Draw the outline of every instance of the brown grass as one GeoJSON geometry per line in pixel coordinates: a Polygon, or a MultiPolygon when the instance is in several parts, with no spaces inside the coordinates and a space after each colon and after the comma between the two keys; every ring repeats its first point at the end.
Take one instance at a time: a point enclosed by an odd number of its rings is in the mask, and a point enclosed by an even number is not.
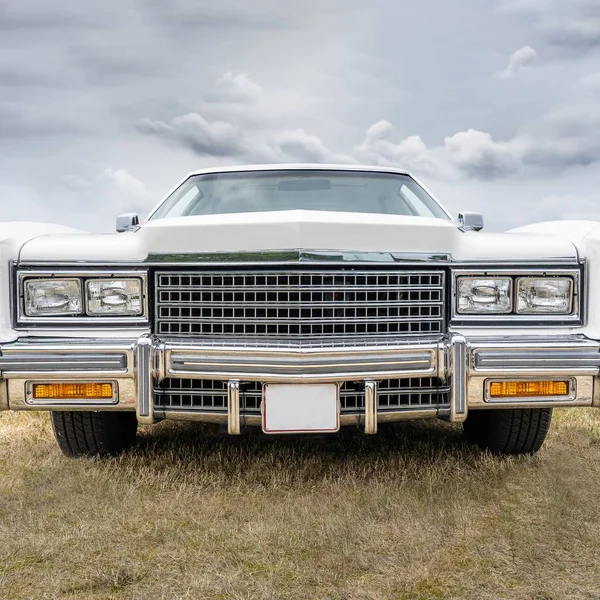
{"type": "Polygon", "coordinates": [[[498,459],[463,443],[459,428],[432,421],[386,426],[377,437],[368,438],[353,430],[326,439],[275,439],[253,434],[236,439],[220,437],[214,429],[191,424],[159,426],[142,430],[136,450],[111,460],[70,460],[62,457],[53,440],[46,415],[0,414],[0,598],[6,600],[28,598],[153,599],[427,599],[448,598],[549,600],[567,598],[600,598],[600,411],[556,411],[551,433],[542,451],[535,457],[498,459]]]}

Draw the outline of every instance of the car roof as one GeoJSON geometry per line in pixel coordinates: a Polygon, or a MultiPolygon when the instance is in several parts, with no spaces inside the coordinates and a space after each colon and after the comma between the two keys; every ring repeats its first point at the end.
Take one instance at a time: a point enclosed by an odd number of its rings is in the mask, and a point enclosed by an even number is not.
{"type": "Polygon", "coordinates": [[[302,170],[320,170],[343,171],[368,172],[378,172],[398,174],[412,176],[409,172],[401,168],[382,166],[369,166],[349,164],[326,164],[294,163],[292,164],[261,164],[247,165],[227,166],[206,168],[191,172],[188,176],[217,173],[222,173],[252,171],[302,170]]]}

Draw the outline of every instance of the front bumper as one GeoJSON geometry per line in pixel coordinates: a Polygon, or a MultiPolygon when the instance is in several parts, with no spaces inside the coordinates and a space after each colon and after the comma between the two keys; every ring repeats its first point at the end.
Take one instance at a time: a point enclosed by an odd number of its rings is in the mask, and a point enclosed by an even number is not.
{"type": "Polygon", "coordinates": [[[454,422],[464,421],[469,410],[515,407],[598,406],[600,402],[597,382],[600,371],[600,344],[583,336],[548,337],[465,337],[454,333],[440,340],[424,340],[390,346],[304,347],[201,345],[144,336],[133,340],[64,339],[46,340],[27,338],[2,346],[0,360],[0,409],[31,410],[135,410],[141,423],[151,423],[164,418],[227,422],[230,433],[238,433],[241,425],[260,424],[260,417],[240,413],[240,382],[308,383],[357,381],[364,382],[364,409],[355,414],[342,415],[341,424],[361,424],[370,434],[376,431],[378,421],[440,416],[454,422]],[[163,411],[155,409],[154,390],[156,385],[167,378],[217,380],[228,382],[226,411],[163,411]],[[450,385],[449,408],[415,407],[383,412],[378,409],[377,386],[380,380],[436,377],[450,385]],[[34,400],[29,392],[33,383],[52,382],[112,381],[117,392],[111,401],[77,401],[34,400]],[[542,398],[517,398],[501,401],[489,398],[489,383],[494,380],[535,379],[569,378],[572,383],[568,397],[542,398]]]}

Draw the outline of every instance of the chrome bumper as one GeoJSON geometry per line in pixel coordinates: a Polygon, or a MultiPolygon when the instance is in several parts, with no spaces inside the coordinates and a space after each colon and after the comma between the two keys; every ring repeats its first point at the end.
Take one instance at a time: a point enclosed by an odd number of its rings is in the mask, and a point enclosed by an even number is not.
{"type": "Polygon", "coordinates": [[[365,381],[365,414],[342,417],[342,424],[361,423],[369,433],[376,431],[377,421],[434,416],[441,416],[455,422],[465,421],[469,409],[537,406],[596,406],[600,404],[597,382],[600,371],[600,343],[581,336],[544,338],[526,337],[467,338],[453,333],[442,340],[420,341],[389,346],[301,347],[199,345],[167,341],[149,335],[133,340],[105,340],[75,339],[46,341],[29,338],[2,346],[0,360],[0,409],[28,410],[135,410],[141,423],[153,423],[159,418],[182,418],[226,422],[231,433],[239,433],[240,423],[259,424],[260,417],[240,418],[239,381],[303,383],[365,381]],[[153,396],[154,385],[167,378],[228,380],[228,414],[155,414],[153,396]],[[450,410],[445,415],[434,408],[381,413],[377,410],[377,382],[386,379],[406,379],[418,377],[435,377],[451,383],[450,410]],[[114,381],[119,394],[112,402],[94,402],[34,401],[29,394],[31,383],[62,381],[114,381]],[[571,378],[573,392],[569,397],[492,401],[488,396],[488,384],[493,379],[537,378],[571,378]]]}

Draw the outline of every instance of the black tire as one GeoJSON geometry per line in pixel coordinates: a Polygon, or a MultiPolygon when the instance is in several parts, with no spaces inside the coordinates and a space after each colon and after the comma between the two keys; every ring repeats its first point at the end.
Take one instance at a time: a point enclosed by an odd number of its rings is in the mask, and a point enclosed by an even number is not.
{"type": "Polygon", "coordinates": [[[51,419],[54,435],[61,450],[67,457],[84,457],[105,456],[117,454],[134,444],[137,428],[137,421],[135,412],[94,412],[52,411],[51,419]]]}
{"type": "Polygon", "coordinates": [[[465,436],[468,440],[477,444],[483,449],[498,454],[531,454],[537,452],[543,444],[550,426],[552,409],[548,408],[540,409],[502,409],[473,411],[469,413],[464,425],[465,436]]]}

